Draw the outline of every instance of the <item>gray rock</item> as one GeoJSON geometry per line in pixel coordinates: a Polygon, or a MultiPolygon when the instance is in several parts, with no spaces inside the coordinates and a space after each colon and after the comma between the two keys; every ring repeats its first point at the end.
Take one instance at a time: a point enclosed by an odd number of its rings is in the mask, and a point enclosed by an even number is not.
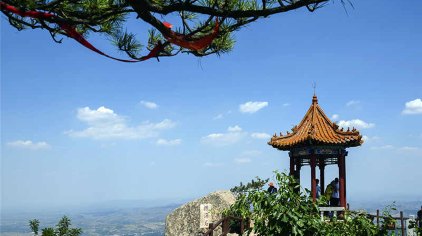
{"type": "MultiPolygon", "coordinates": [[[[200,204],[212,204],[212,213],[213,223],[221,219],[221,212],[227,208],[235,202],[235,196],[229,191],[217,191],[206,196],[183,205],[175,210],[166,217],[166,229],[165,236],[194,236],[201,235],[208,230],[206,229],[200,229],[200,204]]],[[[214,231],[214,235],[218,235],[221,234],[221,227],[219,227],[214,231]]]]}

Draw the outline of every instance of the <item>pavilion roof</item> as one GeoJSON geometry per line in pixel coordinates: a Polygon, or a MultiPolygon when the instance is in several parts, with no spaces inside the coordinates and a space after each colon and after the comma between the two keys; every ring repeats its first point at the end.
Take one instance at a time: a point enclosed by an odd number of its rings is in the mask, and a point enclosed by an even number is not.
{"type": "Polygon", "coordinates": [[[348,128],[346,131],[328,118],[322,109],[318,104],[318,98],[314,95],[312,100],[312,104],[302,120],[299,124],[292,128],[292,133],[288,132],[284,135],[280,132],[280,136],[274,135],[268,143],[275,148],[282,150],[290,150],[293,148],[300,147],[325,145],[347,147],[351,147],[360,146],[363,142],[362,135],[353,127],[352,129],[348,128]]]}

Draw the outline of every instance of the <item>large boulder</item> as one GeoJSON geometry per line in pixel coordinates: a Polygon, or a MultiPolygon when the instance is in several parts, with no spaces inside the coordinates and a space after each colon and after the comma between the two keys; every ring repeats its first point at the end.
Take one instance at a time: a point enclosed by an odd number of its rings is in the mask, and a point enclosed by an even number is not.
{"type": "MultiPolygon", "coordinates": [[[[204,206],[208,206],[211,205],[210,216],[209,216],[212,222],[215,222],[221,219],[221,212],[225,209],[232,205],[235,201],[235,196],[229,191],[217,191],[206,196],[195,200],[191,202],[187,203],[176,209],[166,217],[166,229],[165,236],[194,236],[201,235],[208,230],[202,226],[202,229],[200,223],[204,223],[204,215],[201,216],[200,211],[201,203],[204,211],[204,206]],[[202,216],[202,222],[200,221],[202,216]]],[[[218,227],[214,233],[214,235],[221,235],[221,227],[218,227]]]]}

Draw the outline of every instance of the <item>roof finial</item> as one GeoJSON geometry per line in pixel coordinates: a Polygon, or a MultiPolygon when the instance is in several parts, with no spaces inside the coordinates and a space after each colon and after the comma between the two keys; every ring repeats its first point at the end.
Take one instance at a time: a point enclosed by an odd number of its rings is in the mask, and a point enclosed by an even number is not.
{"type": "Polygon", "coordinates": [[[318,100],[316,94],[316,82],[314,81],[312,85],[314,92],[312,103],[315,104],[319,103],[318,102],[318,100]]]}

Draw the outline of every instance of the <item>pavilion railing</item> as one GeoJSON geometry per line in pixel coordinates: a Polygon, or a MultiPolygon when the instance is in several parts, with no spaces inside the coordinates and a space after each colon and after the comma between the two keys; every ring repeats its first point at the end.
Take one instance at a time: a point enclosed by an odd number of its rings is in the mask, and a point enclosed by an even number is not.
{"type": "Polygon", "coordinates": [[[376,215],[371,214],[367,213],[366,215],[373,223],[377,225],[377,227],[381,227],[381,221],[392,220],[390,221],[393,221],[386,225],[383,226],[392,231],[399,230],[401,231],[401,235],[407,235],[407,230],[406,221],[409,220],[415,220],[415,221],[417,225],[419,223],[419,219],[410,218],[408,217],[404,217],[403,212],[404,211],[400,211],[400,216],[396,217],[390,216],[388,217],[380,215],[380,212],[377,208],[376,215]],[[398,226],[397,222],[401,222],[398,226]]]}
{"type": "MultiPolygon", "coordinates": [[[[400,211],[400,217],[389,217],[381,216],[379,210],[377,210],[375,215],[367,213],[366,216],[371,219],[373,223],[377,225],[377,227],[381,227],[381,221],[389,220],[393,220],[392,224],[386,226],[388,230],[400,230],[402,236],[406,235],[407,228],[405,222],[408,220],[415,220],[417,225],[421,219],[413,219],[408,217],[404,217],[403,212],[404,211],[400,211]],[[395,223],[400,220],[400,224],[399,226],[395,223]]],[[[240,226],[239,232],[241,236],[250,225],[250,221],[242,218],[229,216],[225,217],[214,223],[209,223],[209,229],[202,236],[214,236],[214,232],[217,228],[221,226],[222,230],[222,236],[226,236],[230,231],[230,225],[232,221],[237,221],[240,226]]]]}
{"type": "Polygon", "coordinates": [[[249,221],[246,220],[242,218],[229,216],[225,217],[214,223],[210,223],[209,225],[209,229],[202,235],[205,236],[214,236],[214,232],[217,228],[221,226],[222,230],[222,236],[226,236],[230,231],[230,225],[232,221],[238,222],[240,226],[239,232],[241,236],[244,233],[246,228],[249,227],[249,221]]]}

